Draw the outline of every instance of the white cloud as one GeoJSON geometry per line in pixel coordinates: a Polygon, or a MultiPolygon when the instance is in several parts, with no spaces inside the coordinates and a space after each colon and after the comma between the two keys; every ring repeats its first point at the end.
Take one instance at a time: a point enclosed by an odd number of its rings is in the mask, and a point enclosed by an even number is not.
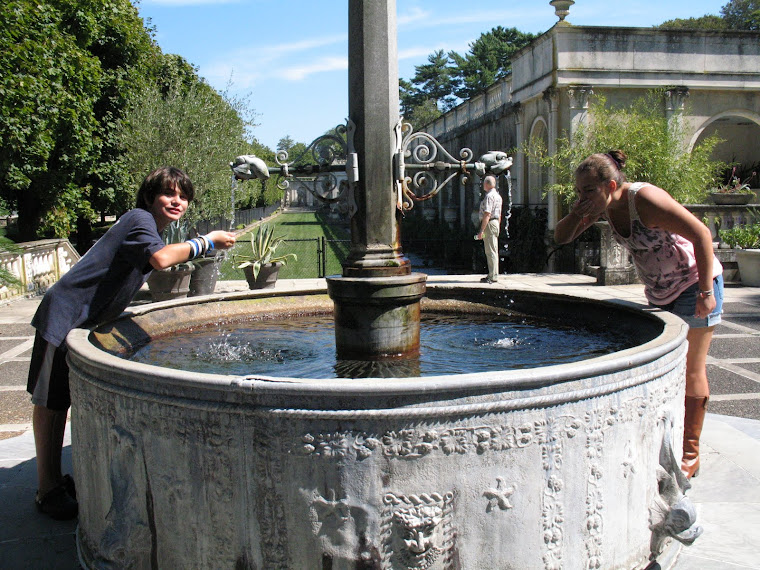
{"type": "Polygon", "coordinates": [[[347,42],[347,34],[338,34],[331,36],[319,37],[281,44],[255,48],[256,53],[263,56],[277,57],[281,55],[289,53],[310,51],[316,48],[347,42]]]}
{"type": "Polygon", "coordinates": [[[311,64],[287,68],[277,71],[275,75],[291,81],[300,81],[311,75],[318,73],[340,70],[344,70],[348,69],[348,57],[325,57],[311,64]]]}
{"type": "Polygon", "coordinates": [[[430,15],[439,13],[426,13],[423,17],[407,20],[406,24],[413,28],[422,29],[453,25],[480,23],[487,24],[489,28],[499,25],[508,28],[514,27],[518,28],[524,27],[526,23],[545,18],[546,9],[520,10],[471,12],[458,12],[436,18],[430,15]]]}
{"type": "Polygon", "coordinates": [[[175,7],[211,5],[217,5],[239,3],[241,0],[144,0],[144,4],[150,4],[162,6],[175,7]]]}
{"type": "Polygon", "coordinates": [[[427,58],[428,55],[433,53],[433,52],[444,48],[440,47],[431,48],[429,47],[413,47],[398,51],[398,58],[399,60],[420,58],[421,57],[427,58]]]}
{"type": "Polygon", "coordinates": [[[428,18],[429,18],[432,13],[431,11],[424,10],[418,7],[416,7],[411,9],[409,12],[401,14],[397,16],[397,26],[404,26],[419,21],[423,21],[428,18]]]}
{"type": "Polygon", "coordinates": [[[201,66],[204,76],[215,85],[227,80],[232,76],[236,88],[250,88],[262,79],[276,77],[294,81],[299,81],[314,73],[339,69],[347,69],[347,57],[325,57],[318,59],[314,57],[316,63],[287,67],[283,64],[292,61],[294,54],[303,53],[309,55],[320,48],[347,41],[347,34],[319,37],[286,43],[270,45],[251,46],[229,52],[225,57],[201,66]]]}

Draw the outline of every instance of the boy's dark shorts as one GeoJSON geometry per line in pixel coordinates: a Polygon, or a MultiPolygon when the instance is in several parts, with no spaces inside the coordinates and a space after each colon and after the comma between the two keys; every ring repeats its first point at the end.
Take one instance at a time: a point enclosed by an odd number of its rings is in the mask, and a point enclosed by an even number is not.
{"type": "Polygon", "coordinates": [[[65,344],[61,347],[56,347],[44,339],[40,334],[36,331],[28,378],[27,390],[32,396],[32,403],[56,411],[67,411],[71,404],[69,385],[69,370],[66,360],[67,349],[65,344]]]}

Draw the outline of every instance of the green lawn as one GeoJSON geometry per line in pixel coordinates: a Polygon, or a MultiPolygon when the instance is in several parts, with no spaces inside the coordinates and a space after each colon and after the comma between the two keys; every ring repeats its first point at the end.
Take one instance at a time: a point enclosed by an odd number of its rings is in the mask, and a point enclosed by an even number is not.
{"type": "MultiPolygon", "coordinates": [[[[293,278],[314,278],[319,276],[319,268],[318,245],[322,237],[332,241],[326,242],[326,275],[342,273],[341,262],[347,256],[350,246],[350,236],[347,231],[327,223],[317,213],[282,213],[267,222],[266,226],[275,226],[275,236],[285,235],[286,239],[277,250],[277,254],[295,253],[298,261],[290,261],[280,270],[279,277],[284,279],[293,278]]],[[[243,271],[236,268],[234,262],[234,256],[236,252],[242,255],[250,252],[250,232],[240,236],[236,245],[221,267],[220,280],[233,280],[244,279],[243,271]]]]}

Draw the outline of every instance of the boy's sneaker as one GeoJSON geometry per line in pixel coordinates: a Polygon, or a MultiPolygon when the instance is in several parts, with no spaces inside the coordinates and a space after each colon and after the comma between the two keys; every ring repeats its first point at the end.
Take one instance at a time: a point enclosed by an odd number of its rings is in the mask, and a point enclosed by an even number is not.
{"type": "Polygon", "coordinates": [[[62,484],[50,490],[41,498],[38,492],[35,498],[35,506],[39,512],[47,515],[56,520],[69,520],[75,518],[78,514],[78,504],[76,500],[71,497],[62,482],[62,484]]]}

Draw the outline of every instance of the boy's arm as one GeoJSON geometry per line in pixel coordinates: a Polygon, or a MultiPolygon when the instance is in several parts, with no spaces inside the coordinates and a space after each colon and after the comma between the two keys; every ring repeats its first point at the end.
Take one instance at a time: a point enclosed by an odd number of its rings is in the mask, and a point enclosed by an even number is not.
{"type": "MultiPolygon", "coordinates": [[[[189,261],[193,256],[192,254],[193,250],[189,242],[168,244],[153,254],[149,261],[152,267],[157,270],[165,269],[177,264],[189,261]]],[[[218,230],[205,235],[214,245],[215,249],[227,249],[235,245],[236,237],[234,233],[218,230]]]]}

